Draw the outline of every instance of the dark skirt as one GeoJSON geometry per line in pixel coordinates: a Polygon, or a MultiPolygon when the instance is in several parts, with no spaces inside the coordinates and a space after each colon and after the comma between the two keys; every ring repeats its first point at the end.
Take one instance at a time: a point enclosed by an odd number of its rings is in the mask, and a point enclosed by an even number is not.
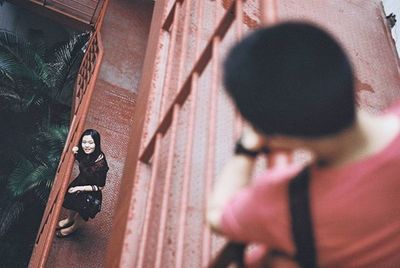
{"type": "MultiPolygon", "coordinates": [[[[63,204],[64,208],[78,212],[82,219],[86,221],[90,218],[94,218],[101,209],[102,197],[102,191],[94,191],[92,192],[80,192],[70,193],[66,192],[63,204]],[[93,202],[97,203],[96,204],[95,209],[93,206],[93,202]]],[[[72,186],[70,185],[68,189],[72,186]]],[[[73,187],[77,185],[72,185],[73,187]]]]}

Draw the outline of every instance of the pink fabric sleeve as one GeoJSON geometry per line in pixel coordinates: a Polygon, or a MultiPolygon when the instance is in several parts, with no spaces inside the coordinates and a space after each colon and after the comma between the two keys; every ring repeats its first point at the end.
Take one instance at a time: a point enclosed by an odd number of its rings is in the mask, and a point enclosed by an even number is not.
{"type": "MultiPolygon", "coordinates": [[[[255,199],[251,189],[252,188],[247,188],[234,197],[226,206],[222,218],[222,232],[232,240],[246,242],[254,241],[261,237],[259,229],[261,225],[257,224],[260,210],[256,208],[259,206],[260,202],[255,199]]],[[[262,267],[262,261],[268,252],[268,247],[265,243],[257,245],[254,245],[252,249],[245,254],[245,261],[246,267],[253,268],[258,268],[262,267]]]]}
{"type": "Polygon", "coordinates": [[[270,244],[272,236],[272,229],[275,233],[280,227],[275,226],[276,220],[279,219],[282,226],[282,221],[287,221],[287,188],[288,180],[302,170],[302,166],[298,164],[292,164],[284,168],[270,169],[258,177],[252,185],[242,190],[238,193],[225,205],[222,216],[221,224],[222,232],[231,239],[241,241],[252,241],[270,244]]]}
{"type": "Polygon", "coordinates": [[[260,241],[260,237],[264,241],[266,240],[268,235],[265,231],[265,224],[262,224],[263,215],[268,207],[261,200],[257,200],[256,194],[254,192],[254,187],[249,187],[236,194],[234,198],[224,207],[222,218],[222,232],[228,237],[233,240],[240,241],[260,241]]]}

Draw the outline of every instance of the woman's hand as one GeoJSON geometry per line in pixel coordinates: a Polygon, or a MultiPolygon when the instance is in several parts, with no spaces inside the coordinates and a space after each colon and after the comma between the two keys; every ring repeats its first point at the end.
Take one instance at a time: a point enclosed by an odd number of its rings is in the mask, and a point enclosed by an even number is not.
{"type": "Polygon", "coordinates": [[[81,191],[81,188],[78,186],[74,187],[70,187],[68,190],[68,193],[72,193],[70,194],[77,192],[77,191],[81,191]]]}
{"type": "Polygon", "coordinates": [[[77,154],[79,149],[77,146],[74,146],[72,149],[72,153],[75,154],[77,154]]]}

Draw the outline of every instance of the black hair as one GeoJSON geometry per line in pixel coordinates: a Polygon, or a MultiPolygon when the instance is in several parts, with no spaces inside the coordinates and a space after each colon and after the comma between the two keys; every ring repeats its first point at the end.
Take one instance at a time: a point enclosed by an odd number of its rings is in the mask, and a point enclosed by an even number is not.
{"type": "Polygon", "coordinates": [[[99,132],[93,129],[86,129],[82,134],[79,140],[78,147],[77,160],[80,161],[84,159],[87,161],[95,161],[102,152],[101,147],[101,140],[99,132]],[[84,151],[82,147],[82,143],[83,137],[89,135],[93,138],[95,145],[95,150],[89,155],[87,155],[84,151]]]}
{"type": "Polygon", "coordinates": [[[243,117],[264,134],[280,134],[301,137],[319,137],[337,133],[353,124],[355,119],[355,108],[353,82],[353,71],[349,60],[342,48],[330,35],[321,29],[308,23],[298,22],[288,22],[257,30],[253,32],[233,47],[229,53],[224,63],[224,81],[226,89],[236,104],[243,117]]]}

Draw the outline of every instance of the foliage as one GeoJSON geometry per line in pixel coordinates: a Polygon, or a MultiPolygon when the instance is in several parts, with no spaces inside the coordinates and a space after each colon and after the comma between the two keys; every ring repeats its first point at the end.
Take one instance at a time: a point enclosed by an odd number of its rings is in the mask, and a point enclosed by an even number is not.
{"type": "Polygon", "coordinates": [[[0,160],[0,224],[0,241],[7,236],[11,229],[14,229],[20,218],[30,212],[29,207],[35,204],[43,208],[46,203],[53,181],[68,132],[69,118],[74,81],[84,54],[84,49],[90,33],[75,34],[69,40],[48,48],[42,41],[30,41],[8,31],[0,30],[0,160]]]}
{"type": "Polygon", "coordinates": [[[12,105],[8,107],[2,107],[1,109],[10,108],[17,112],[35,111],[47,114],[43,119],[49,119],[49,109],[57,105],[66,106],[70,106],[73,82],[81,60],[83,55],[83,48],[87,41],[89,33],[85,33],[73,36],[69,41],[58,47],[54,50],[51,48],[47,48],[41,43],[32,43],[17,35],[6,31],[0,31],[0,103],[11,103],[12,105]]]}
{"type": "Polygon", "coordinates": [[[22,213],[24,209],[23,203],[20,201],[11,202],[9,201],[3,201],[4,204],[0,211],[1,215],[0,222],[0,236],[1,236],[5,235],[8,230],[13,223],[16,222],[22,213]]]}

